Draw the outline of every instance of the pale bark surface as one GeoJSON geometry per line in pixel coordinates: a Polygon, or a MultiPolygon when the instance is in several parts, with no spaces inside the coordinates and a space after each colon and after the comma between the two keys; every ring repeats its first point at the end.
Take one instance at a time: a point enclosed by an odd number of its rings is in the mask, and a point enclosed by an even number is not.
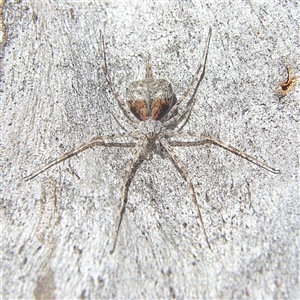
{"type": "Polygon", "coordinates": [[[129,2],[85,1],[61,1],[7,1],[3,11],[6,28],[6,44],[3,51],[2,121],[3,169],[2,294],[4,299],[35,299],[179,298],[294,299],[299,296],[298,265],[299,200],[297,139],[299,84],[280,100],[275,92],[276,84],[286,77],[286,66],[290,66],[295,76],[299,71],[299,7],[296,0],[281,4],[274,1],[228,2],[212,1],[144,1],[129,2]],[[154,154],[139,167],[129,189],[127,209],[124,216],[115,252],[109,255],[117,211],[120,182],[133,149],[105,147],[90,149],[52,168],[28,182],[21,179],[47,161],[98,135],[122,132],[110,112],[112,108],[121,113],[108,87],[100,67],[99,42],[100,29],[104,33],[109,72],[118,91],[124,97],[127,83],[144,76],[145,57],[150,56],[154,75],[170,80],[178,97],[183,92],[197,68],[210,25],[213,29],[205,75],[197,94],[197,101],[185,130],[211,134],[281,170],[281,174],[274,175],[233,154],[213,145],[173,148],[176,154],[187,168],[195,188],[213,252],[208,249],[187,185],[168,158],[154,154]]]}

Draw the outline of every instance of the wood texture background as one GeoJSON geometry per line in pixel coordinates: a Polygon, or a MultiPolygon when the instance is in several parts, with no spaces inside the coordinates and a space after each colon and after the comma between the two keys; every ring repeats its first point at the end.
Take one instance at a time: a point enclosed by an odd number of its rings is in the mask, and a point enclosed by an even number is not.
{"type": "Polygon", "coordinates": [[[165,299],[169,298],[184,299],[242,299],[295,299],[299,296],[298,277],[299,188],[298,183],[298,118],[299,84],[282,100],[275,93],[276,84],[286,77],[286,66],[291,66],[293,75],[299,74],[299,4],[295,1],[238,1],[230,3],[223,1],[61,1],[6,1],[3,8],[3,20],[6,27],[6,42],[3,50],[2,115],[3,177],[2,230],[2,294],[4,299],[109,299],[165,299]],[[109,254],[118,204],[119,187],[124,170],[130,158],[131,149],[102,147],[89,150],[54,167],[31,181],[24,182],[23,178],[47,161],[100,134],[118,133],[120,129],[110,113],[111,109],[119,110],[100,69],[99,32],[104,32],[109,72],[120,94],[125,96],[126,83],[144,76],[145,57],[150,56],[155,76],[170,79],[177,95],[182,93],[197,68],[209,27],[213,29],[205,76],[197,94],[197,101],[185,130],[208,133],[263,160],[282,171],[280,175],[274,175],[216,146],[178,147],[174,150],[191,175],[213,252],[208,249],[186,184],[167,157],[154,154],[139,167],[129,189],[128,204],[114,255],[109,254]]]}

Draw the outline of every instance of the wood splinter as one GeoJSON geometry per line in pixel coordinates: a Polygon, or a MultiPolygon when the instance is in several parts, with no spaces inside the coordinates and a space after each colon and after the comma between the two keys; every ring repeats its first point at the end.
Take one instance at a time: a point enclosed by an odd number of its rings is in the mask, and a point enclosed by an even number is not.
{"type": "Polygon", "coordinates": [[[284,97],[285,97],[291,88],[296,84],[297,78],[296,76],[292,77],[290,75],[290,68],[288,67],[286,67],[288,74],[287,79],[280,82],[278,84],[276,88],[277,92],[278,92],[279,96],[284,97]]]}

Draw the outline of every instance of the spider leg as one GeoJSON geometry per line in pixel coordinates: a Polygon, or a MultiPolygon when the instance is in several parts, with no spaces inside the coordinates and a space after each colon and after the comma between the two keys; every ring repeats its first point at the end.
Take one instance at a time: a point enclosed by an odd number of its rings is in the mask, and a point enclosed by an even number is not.
{"type": "Polygon", "coordinates": [[[220,140],[214,137],[207,135],[203,134],[181,133],[172,133],[168,131],[164,134],[170,137],[174,136],[175,137],[193,137],[198,139],[197,141],[189,142],[172,141],[171,144],[175,146],[179,146],[185,143],[187,144],[185,145],[198,145],[203,144],[209,142],[219,146],[237,155],[242,157],[255,164],[262,168],[266,169],[268,171],[279,175],[280,171],[268,165],[254,157],[249,155],[246,153],[220,140]]]}
{"type": "MultiPolygon", "coordinates": [[[[27,181],[35,177],[46,170],[55,165],[81,152],[91,147],[96,146],[109,146],[110,144],[105,142],[107,141],[116,139],[121,138],[130,137],[135,138],[139,136],[141,134],[133,132],[131,133],[115,136],[100,136],[92,139],[82,144],[76,148],[72,150],[67,152],[53,160],[44,165],[34,172],[28,176],[24,178],[26,182],[27,181]]],[[[126,142],[124,145],[126,146],[126,142]]]]}
{"type": "Polygon", "coordinates": [[[123,118],[123,117],[118,114],[113,110],[110,110],[110,112],[115,120],[118,124],[123,130],[128,131],[120,124],[119,120],[121,120],[125,122],[131,126],[136,129],[138,128],[138,124],[134,122],[131,121],[131,120],[123,118]]]}
{"type": "MultiPolygon", "coordinates": [[[[211,36],[212,30],[210,26],[208,35],[206,41],[202,57],[200,64],[190,84],[186,90],[169,112],[169,119],[171,119],[174,117],[174,113],[178,108],[181,103],[189,93],[193,86],[196,80],[197,81],[198,80],[196,87],[192,96],[187,106],[180,116],[177,117],[176,126],[179,122],[178,119],[182,119],[181,115],[184,114],[184,116],[187,112],[187,111],[192,105],[194,101],[193,100],[197,91],[198,88],[204,76],[206,60],[207,60],[208,48],[211,36]],[[199,80],[198,79],[199,74],[201,74],[199,80]]],[[[172,120],[168,121],[167,121],[165,126],[169,126],[169,123],[174,123],[170,121],[172,120]]]]}
{"type": "Polygon", "coordinates": [[[104,45],[104,41],[103,36],[101,30],[100,32],[100,50],[102,58],[101,61],[101,67],[105,76],[106,80],[109,85],[112,92],[114,96],[117,100],[120,107],[124,113],[127,118],[132,122],[134,122],[136,119],[126,105],[124,101],[114,87],[107,71],[106,58],[104,45]],[[132,120],[132,115],[135,118],[133,119],[132,120]]]}
{"type": "Polygon", "coordinates": [[[165,138],[159,138],[159,140],[162,145],[166,150],[179,170],[181,174],[182,175],[189,186],[189,191],[192,197],[192,201],[193,201],[197,209],[198,216],[205,236],[206,241],[210,250],[212,251],[208,238],[205,228],[200,210],[195,194],[194,187],[192,183],[189,175],[187,171],[183,165],[176,156],[172,150],[168,142],[165,138]]]}
{"type": "Polygon", "coordinates": [[[147,141],[146,137],[144,137],[137,143],[133,153],[130,161],[126,168],[125,173],[122,179],[122,182],[120,190],[120,203],[118,212],[118,216],[116,222],[115,229],[115,233],[113,245],[112,249],[110,251],[110,255],[114,252],[120,227],[125,210],[125,208],[127,201],[127,192],[130,184],[135,172],[135,167],[138,162],[139,162],[141,153],[145,148],[146,144],[147,146],[147,141]]]}
{"type": "Polygon", "coordinates": [[[185,126],[189,119],[192,111],[192,109],[196,101],[195,94],[196,96],[197,91],[203,77],[201,76],[200,80],[199,80],[193,93],[191,97],[186,106],[181,113],[168,119],[168,121],[164,123],[164,126],[167,128],[174,128],[184,120],[185,120],[181,127],[176,130],[177,132],[179,131],[185,126]]]}

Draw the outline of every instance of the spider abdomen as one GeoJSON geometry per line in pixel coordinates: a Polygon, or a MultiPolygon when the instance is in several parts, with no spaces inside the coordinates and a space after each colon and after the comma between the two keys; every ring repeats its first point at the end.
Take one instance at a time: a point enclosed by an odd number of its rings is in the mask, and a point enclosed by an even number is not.
{"type": "Polygon", "coordinates": [[[127,102],[130,110],[140,121],[144,121],[148,119],[159,120],[165,116],[173,105],[175,97],[173,92],[171,83],[165,79],[155,79],[151,78],[138,81],[131,82],[127,87],[126,94],[127,98],[127,102]]]}

